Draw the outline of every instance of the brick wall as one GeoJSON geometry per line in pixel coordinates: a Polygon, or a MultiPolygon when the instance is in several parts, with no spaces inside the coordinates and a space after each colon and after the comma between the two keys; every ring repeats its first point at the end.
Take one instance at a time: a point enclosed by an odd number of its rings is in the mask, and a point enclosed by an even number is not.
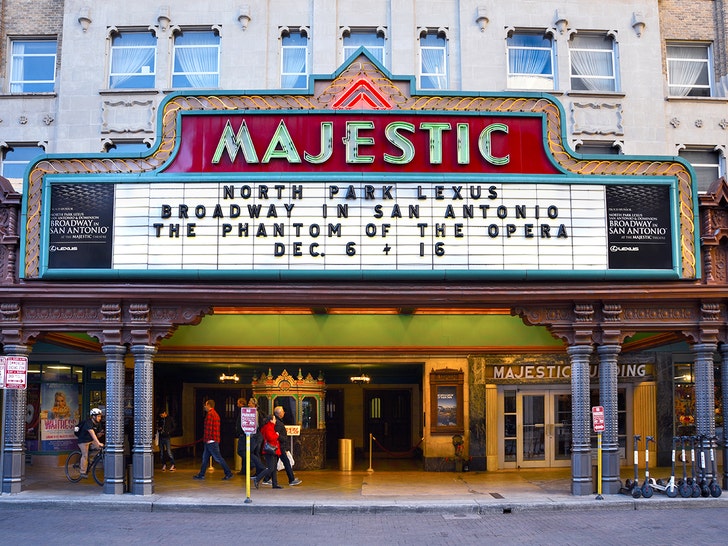
{"type": "Polygon", "coordinates": [[[717,80],[728,74],[728,55],[726,41],[726,33],[728,29],[728,2],[724,0],[660,0],[659,4],[661,29],[663,42],[663,59],[664,57],[664,42],[672,40],[698,40],[714,43],[713,52],[717,80]]]}
{"type": "MultiPolygon", "coordinates": [[[[59,54],[63,22],[64,0],[0,0],[0,82],[4,83],[8,67],[8,37],[23,36],[57,36],[59,43],[59,54]]],[[[60,53],[57,61],[60,66],[60,53]]]]}

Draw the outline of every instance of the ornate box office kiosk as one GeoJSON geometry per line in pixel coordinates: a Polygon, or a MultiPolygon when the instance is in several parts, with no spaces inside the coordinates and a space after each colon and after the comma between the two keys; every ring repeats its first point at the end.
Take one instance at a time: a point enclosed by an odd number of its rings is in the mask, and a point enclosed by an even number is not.
{"type": "Polygon", "coordinates": [[[324,469],[326,461],[326,436],[324,406],[326,386],[322,373],[315,378],[309,373],[304,377],[300,368],[296,377],[290,376],[286,370],[274,378],[270,368],[267,374],[255,375],[252,380],[253,395],[257,398],[259,410],[265,414],[272,414],[275,406],[282,406],[285,412],[284,420],[291,442],[296,468],[303,470],[324,469]]]}

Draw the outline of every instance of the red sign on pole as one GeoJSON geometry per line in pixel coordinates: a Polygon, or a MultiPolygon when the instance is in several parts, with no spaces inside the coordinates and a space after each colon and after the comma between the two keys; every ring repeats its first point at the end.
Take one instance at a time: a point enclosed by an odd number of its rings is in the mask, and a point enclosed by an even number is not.
{"type": "Polygon", "coordinates": [[[597,406],[593,407],[592,406],[593,426],[594,432],[602,432],[605,430],[604,415],[604,410],[603,406],[597,406]]]}
{"type": "Polygon", "coordinates": [[[243,431],[247,434],[254,434],[257,429],[257,409],[254,407],[240,407],[241,413],[241,427],[243,431]]]}
{"type": "Polygon", "coordinates": [[[5,358],[5,381],[4,386],[8,389],[21,389],[23,390],[27,388],[27,380],[28,358],[23,356],[9,356],[5,358]]]}

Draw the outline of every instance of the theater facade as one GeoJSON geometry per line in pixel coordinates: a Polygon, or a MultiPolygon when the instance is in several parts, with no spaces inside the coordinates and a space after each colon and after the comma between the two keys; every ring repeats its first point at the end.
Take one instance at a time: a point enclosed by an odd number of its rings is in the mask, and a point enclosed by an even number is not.
{"type": "Polygon", "coordinates": [[[27,455],[56,462],[69,445],[53,433],[75,419],[49,416],[53,393],[66,389],[78,415],[99,404],[105,408],[107,451],[104,493],[124,493],[124,427],[133,424],[133,494],[152,494],[154,418],[160,407],[173,408],[180,422],[178,444],[194,444],[202,397],[220,397],[225,414],[239,395],[261,394],[269,407],[286,397],[295,425],[302,426],[299,454],[310,468],[325,471],[340,438],[351,438],[358,453],[366,453],[372,435],[379,451],[422,457],[425,472],[571,466],[573,495],[591,494],[596,442],[591,419],[592,406],[604,406],[603,491],[616,494],[620,486],[620,467],[632,464],[631,436],[656,436],[655,455],[665,461],[673,435],[686,432],[717,439],[728,385],[726,257],[728,189],[723,179],[698,199],[692,166],[679,158],[658,156],[592,156],[575,153],[567,143],[564,107],[549,93],[418,92],[413,77],[394,75],[362,48],[332,75],[313,77],[307,91],[175,92],[163,100],[156,118],[156,143],[147,154],[48,154],[33,162],[27,171],[22,197],[5,182],[2,189],[2,271],[0,333],[4,357],[25,357],[46,379],[4,392],[3,492],[21,492],[27,455]],[[69,365],[69,372],[52,372],[58,364],[69,365]]]}

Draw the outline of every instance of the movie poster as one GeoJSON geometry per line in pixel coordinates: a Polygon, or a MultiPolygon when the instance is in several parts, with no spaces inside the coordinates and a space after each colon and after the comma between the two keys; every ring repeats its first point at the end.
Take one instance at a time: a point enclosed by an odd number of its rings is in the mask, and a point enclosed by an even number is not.
{"type": "Polygon", "coordinates": [[[40,436],[42,451],[62,451],[77,448],[77,439],[74,433],[74,427],[78,423],[80,414],[79,409],[79,385],[66,383],[42,383],[41,390],[40,436]]]}
{"type": "Polygon", "coordinates": [[[437,426],[457,426],[457,386],[441,386],[437,388],[437,402],[438,406],[437,411],[437,426]]]}

